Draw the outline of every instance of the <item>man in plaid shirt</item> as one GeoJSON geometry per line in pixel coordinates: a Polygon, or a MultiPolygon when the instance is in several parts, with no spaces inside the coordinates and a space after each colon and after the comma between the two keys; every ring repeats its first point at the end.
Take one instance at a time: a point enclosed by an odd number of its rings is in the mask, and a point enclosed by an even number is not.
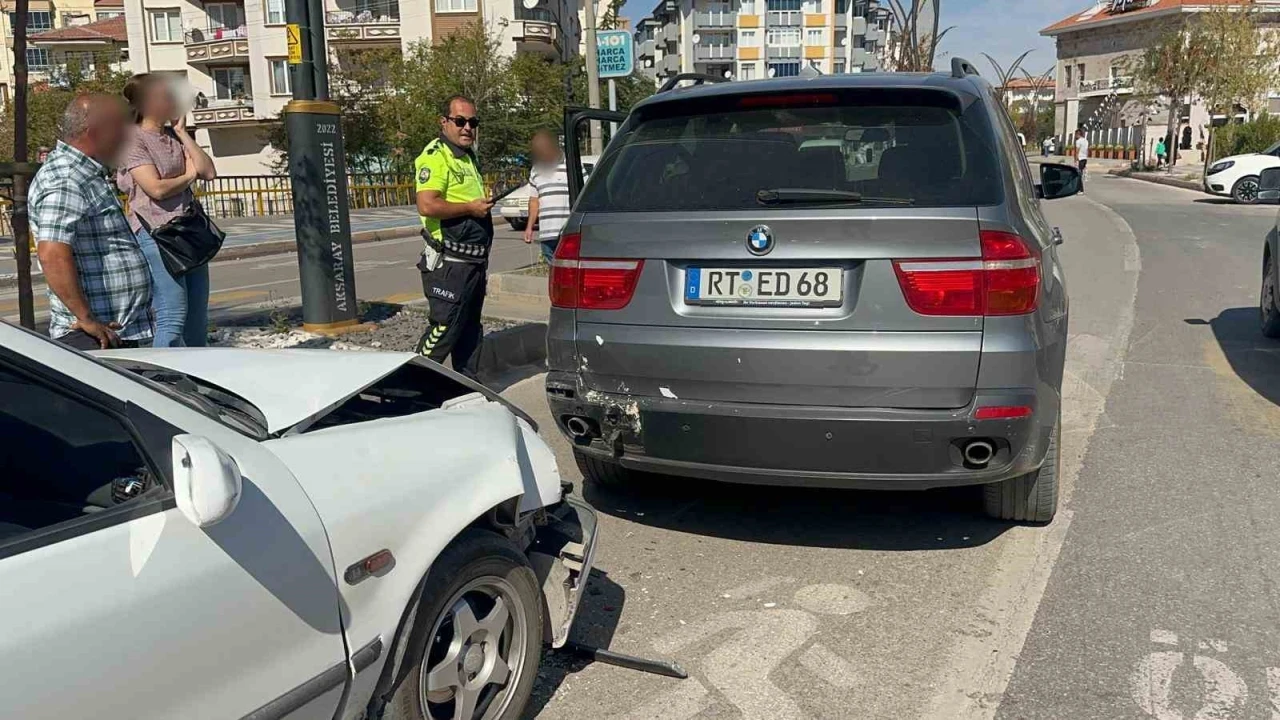
{"type": "Polygon", "coordinates": [[[151,279],[147,264],[110,183],[108,165],[114,163],[127,135],[126,109],[120,99],[109,95],[80,95],[67,108],[59,124],[61,139],[37,174],[28,192],[31,228],[47,284],[50,307],[49,336],[81,349],[147,345],[154,334],[151,310],[151,279]]]}

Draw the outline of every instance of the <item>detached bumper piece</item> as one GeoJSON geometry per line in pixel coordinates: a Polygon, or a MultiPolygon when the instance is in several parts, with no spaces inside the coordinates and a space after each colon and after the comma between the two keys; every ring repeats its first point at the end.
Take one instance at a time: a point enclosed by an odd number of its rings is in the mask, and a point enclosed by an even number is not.
{"type": "Polygon", "coordinates": [[[560,503],[545,510],[545,519],[536,526],[534,541],[528,551],[530,561],[541,584],[548,611],[547,635],[544,639],[557,649],[565,645],[589,578],[593,560],[598,527],[596,514],[589,506],[575,499],[567,498],[560,503]]]}

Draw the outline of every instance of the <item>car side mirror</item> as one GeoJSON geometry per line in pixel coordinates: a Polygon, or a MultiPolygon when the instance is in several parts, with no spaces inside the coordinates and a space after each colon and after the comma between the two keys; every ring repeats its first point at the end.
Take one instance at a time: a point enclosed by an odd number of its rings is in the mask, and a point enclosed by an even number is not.
{"type": "Polygon", "coordinates": [[[1078,169],[1069,165],[1048,163],[1040,164],[1041,183],[1037,186],[1040,197],[1047,200],[1060,199],[1078,194],[1081,189],[1081,176],[1078,169]]]}
{"type": "Polygon", "coordinates": [[[205,437],[185,434],[175,436],[172,441],[174,490],[179,511],[197,527],[204,528],[217,524],[228,517],[238,504],[242,490],[242,476],[234,460],[205,437]]]}
{"type": "Polygon", "coordinates": [[[1258,198],[1259,202],[1280,203],[1280,168],[1269,168],[1263,170],[1260,174],[1258,198]]]}

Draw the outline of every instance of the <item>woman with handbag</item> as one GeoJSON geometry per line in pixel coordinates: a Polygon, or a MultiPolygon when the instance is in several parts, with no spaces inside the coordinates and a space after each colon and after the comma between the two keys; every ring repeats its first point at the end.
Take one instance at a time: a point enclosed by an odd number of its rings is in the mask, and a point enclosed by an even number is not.
{"type": "Polygon", "coordinates": [[[118,171],[117,183],[129,200],[129,221],[149,265],[153,283],[153,308],[155,319],[154,347],[207,345],[209,282],[207,262],[221,244],[222,234],[208,221],[190,189],[196,179],[211,180],[216,177],[214,163],[187,132],[168,79],[153,73],[134,76],[124,87],[124,95],[133,110],[136,123],[118,171]],[[216,234],[216,244],[204,226],[206,222],[216,234]]]}

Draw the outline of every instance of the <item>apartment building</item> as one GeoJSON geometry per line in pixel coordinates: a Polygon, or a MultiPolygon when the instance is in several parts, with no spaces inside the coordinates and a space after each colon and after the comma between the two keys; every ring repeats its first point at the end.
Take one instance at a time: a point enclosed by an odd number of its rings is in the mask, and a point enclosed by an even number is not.
{"type": "MultiPolygon", "coordinates": [[[[1149,157],[1158,138],[1166,134],[1169,99],[1137,96],[1130,67],[1155,35],[1160,23],[1183,14],[1203,12],[1214,7],[1243,8],[1260,13],[1264,25],[1280,31],[1280,0],[1102,0],[1042,30],[1041,34],[1055,39],[1057,51],[1055,106],[1055,126],[1058,137],[1067,137],[1080,128],[1106,138],[1141,138],[1149,157]]],[[[1189,162],[1201,162],[1210,123],[1244,118],[1241,108],[1229,118],[1222,114],[1213,118],[1202,103],[1178,99],[1180,109],[1176,138],[1182,157],[1189,162]]],[[[1270,111],[1280,113],[1280,95],[1273,93],[1270,111]]]]}
{"type": "Polygon", "coordinates": [[[825,74],[879,70],[888,49],[889,15],[877,0],[663,0],[649,17],[636,24],[637,57],[642,72],[659,82],[678,73],[696,72],[738,80],[795,76],[807,65],[825,74]]]}
{"type": "MultiPolygon", "coordinates": [[[[118,67],[127,60],[127,43],[120,39],[120,30],[111,24],[98,24],[124,15],[123,0],[30,0],[28,15],[28,46],[26,54],[30,83],[57,82],[65,75],[68,59],[75,61],[83,70],[94,66],[105,59],[118,67]],[[83,31],[63,32],[73,28],[83,28],[93,26],[83,31]],[[42,35],[54,33],[46,42],[42,42],[42,35]]],[[[4,0],[0,5],[6,19],[0,26],[0,98],[0,104],[8,102],[13,89],[13,32],[15,25],[13,0],[4,0]]]]}
{"type": "Polygon", "coordinates": [[[1054,82],[1050,81],[1045,84],[1039,84],[1025,78],[1012,78],[1000,89],[1008,106],[1012,108],[1024,105],[1039,106],[1047,106],[1055,102],[1056,96],[1056,87],[1054,82]]]}
{"type": "MultiPolygon", "coordinates": [[[[267,141],[266,124],[277,121],[292,92],[287,56],[285,0],[124,0],[131,72],[163,72],[183,76],[197,94],[191,116],[196,141],[210,153],[223,176],[270,174],[277,152],[267,141]]],[[[499,37],[503,53],[531,52],[555,61],[574,51],[579,43],[576,0],[545,0],[531,11],[519,0],[326,0],[325,28],[328,52],[339,65],[353,53],[374,48],[409,48],[413,43],[437,41],[469,23],[482,22],[499,37]]]]}

